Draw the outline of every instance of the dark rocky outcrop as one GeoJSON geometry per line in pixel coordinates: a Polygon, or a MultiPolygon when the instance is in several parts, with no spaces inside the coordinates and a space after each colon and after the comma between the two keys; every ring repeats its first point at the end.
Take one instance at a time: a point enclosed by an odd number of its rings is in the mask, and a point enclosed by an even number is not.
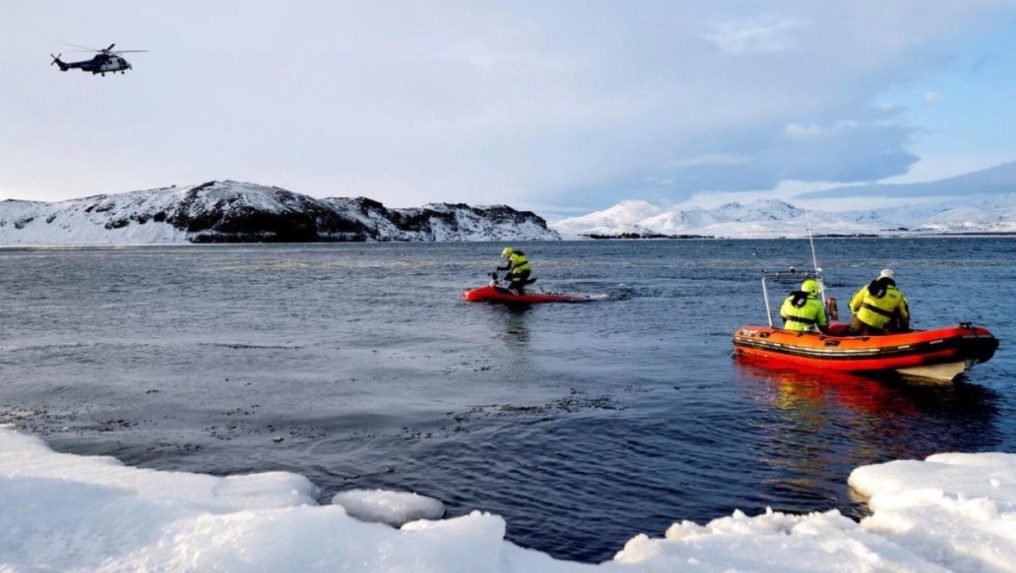
{"type": "Polygon", "coordinates": [[[174,187],[112,195],[100,195],[59,203],[13,203],[0,205],[0,226],[10,223],[21,233],[7,238],[8,242],[60,244],[175,242],[186,241],[198,243],[250,242],[395,241],[544,240],[560,239],[556,231],[548,229],[545,220],[528,211],[518,211],[507,206],[474,207],[464,204],[429,204],[422,208],[390,209],[377,201],[362,197],[318,199],[279,188],[231,181],[210,181],[191,187],[174,187]],[[37,218],[52,228],[44,230],[31,227],[37,218]]]}

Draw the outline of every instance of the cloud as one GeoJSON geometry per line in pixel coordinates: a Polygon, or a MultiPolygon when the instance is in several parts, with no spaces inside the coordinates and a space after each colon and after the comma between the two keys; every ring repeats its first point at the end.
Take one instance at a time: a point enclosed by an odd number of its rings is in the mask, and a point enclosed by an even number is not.
{"type": "Polygon", "coordinates": [[[745,155],[717,153],[715,154],[707,154],[684,158],[677,158],[667,163],[667,167],[674,169],[682,169],[707,166],[731,166],[743,164],[750,160],[745,155]]]}
{"type": "Polygon", "coordinates": [[[800,19],[774,16],[764,16],[752,19],[728,21],[717,25],[713,31],[702,36],[712,43],[723,52],[736,55],[754,52],[775,52],[784,50],[794,45],[794,39],[790,33],[795,29],[804,25],[804,21],[800,19]]]}
{"type": "Polygon", "coordinates": [[[171,4],[110,3],[88,6],[68,1],[51,4],[15,3],[0,21],[0,66],[19,81],[0,93],[0,184],[26,198],[49,199],[230,177],[278,185],[313,195],[367,195],[397,206],[440,200],[593,207],[632,196],[672,203],[699,192],[762,189],[784,180],[861,182],[904,173],[916,158],[907,150],[915,127],[905,123],[899,108],[874,104],[889,88],[939,64],[959,36],[1010,16],[1012,9],[946,1],[851,2],[832,9],[821,3],[779,3],[760,11],[751,3],[645,1],[635,10],[619,4],[575,1],[492,4],[460,2],[279,3],[257,0],[239,5],[182,0],[171,4]],[[148,48],[128,75],[102,78],[46,67],[46,55],[65,41],[89,43],[81,29],[131,48],[148,48]]]}
{"type": "Polygon", "coordinates": [[[860,126],[859,122],[854,120],[840,120],[828,125],[819,125],[813,122],[806,124],[791,123],[784,127],[784,131],[788,137],[795,139],[810,139],[834,136],[850,130],[858,129],[860,126]]]}
{"type": "Polygon", "coordinates": [[[941,101],[941,96],[937,92],[931,91],[926,91],[923,96],[923,101],[925,104],[930,106],[935,105],[941,101]]]}
{"type": "Polygon", "coordinates": [[[912,183],[880,184],[837,187],[804,193],[799,197],[807,199],[843,198],[847,197],[868,198],[920,198],[1011,194],[1016,187],[1016,163],[1012,161],[991,167],[938,180],[912,183]]]}
{"type": "Polygon", "coordinates": [[[819,118],[786,124],[775,122],[763,125],[752,131],[733,129],[719,137],[710,152],[688,158],[679,158],[652,166],[648,175],[641,171],[631,174],[623,174],[598,186],[591,186],[571,196],[579,202],[594,201],[607,204],[615,198],[638,197],[664,204],[684,201],[699,193],[758,191],[775,187],[784,181],[871,182],[902,173],[918,158],[907,150],[907,141],[912,137],[913,128],[895,122],[897,111],[861,105],[855,108],[830,111],[830,117],[856,117],[850,120],[819,118]]]}

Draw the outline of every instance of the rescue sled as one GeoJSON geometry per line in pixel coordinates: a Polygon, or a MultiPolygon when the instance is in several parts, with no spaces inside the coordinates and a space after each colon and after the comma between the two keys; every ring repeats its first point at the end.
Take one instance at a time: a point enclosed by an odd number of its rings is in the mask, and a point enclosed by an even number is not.
{"type": "MultiPolygon", "coordinates": [[[[491,282],[486,286],[462,292],[462,299],[469,302],[489,301],[494,302],[500,302],[510,304],[561,303],[588,302],[592,298],[585,296],[543,292],[518,294],[511,290],[502,287],[496,272],[490,274],[491,282]]],[[[534,283],[536,278],[526,280],[527,285],[534,283]]]]}
{"type": "MultiPolygon", "coordinates": [[[[847,325],[831,323],[828,333],[790,331],[774,326],[765,280],[799,282],[810,277],[821,282],[820,269],[815,272],[763,272],[762,284],[769,326],[745,326],[738,329],[733,338],[735,354],[751,356],[766,364],[778,367],[800,367],[861,374],[879,374],[896,373],[908,376],[948,382],[977,364],[989,361],[1000,343],[986,328],[966,323],[933,330],[913,330],[877,336],[846,336],[847,325]]],[[[835,298],[826,301],[830,319],[836,318],[835,298]]]]}
{"type": "Polygon", "coordinates": [[[585,296],[551,293],[531,293],[517,294],[510,290],[499,286],[489,285],[482,287],[465,291],[462,294],[463,300],[470,302],[488,301],[512,304],[555,303],[565,303],[586,302],[593,299],[585,296]]]}

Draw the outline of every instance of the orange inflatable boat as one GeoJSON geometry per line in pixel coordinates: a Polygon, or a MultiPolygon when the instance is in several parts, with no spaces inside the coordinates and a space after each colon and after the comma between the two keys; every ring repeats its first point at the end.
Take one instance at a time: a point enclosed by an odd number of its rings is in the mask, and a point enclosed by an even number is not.
{"type": "MultiPolygon", "coordinates": [[[[816,264],[816,271],[762,272],[762,289],[769,326],[743,326],[735,332],[733,340],[735,355],[748,355],[775,367],[793,366],[850,373],[869,374],[895,373],[939,381],[950,381],[977,364],[990,360],[1000,343],[986,328],[966,323],[933,330],[913,330],[877,336],[849,336],[846,324],[831,323],[827,333],[791,331],[776,327],[769,299],[767,281],[798,283],[805,279],[818,280],[825,299],[821,273],[816,264]]],[[[838,319],[833,297],[826,300],[830,319],[838,319]]]]}
{"type": "Polygon", "coordinates": [[[914,331],[877,336],[843,336],[846,324],[831,324],[829,335],[813,332],[796,332],[768,326],[745,326],[735,332],[733,342],[736,353],[756,357],[774,365],[784,365],[856,373],[882,373],[895,372],[906,375],[949,382],[976,364],[985,362],[993,356],[1000,342],[985,328],[963,323],[956,326],[932,330],[914,331]]]}

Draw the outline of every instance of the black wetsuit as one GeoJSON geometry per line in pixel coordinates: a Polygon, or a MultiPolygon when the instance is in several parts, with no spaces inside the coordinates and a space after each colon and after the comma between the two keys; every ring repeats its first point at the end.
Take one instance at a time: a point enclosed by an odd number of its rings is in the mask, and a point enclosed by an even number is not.
{"type": "Polygon", "coordinates": [[[522,251],[514,251],[510,257],[506,266],[497,267],[497,270],[505,270],[509,272],[505,278],[510,282],[508,288],[520,294],[524,293],[524,286],[529,283],[529,277],[531,273],[531,269],[530,264],[522,251]]]}

